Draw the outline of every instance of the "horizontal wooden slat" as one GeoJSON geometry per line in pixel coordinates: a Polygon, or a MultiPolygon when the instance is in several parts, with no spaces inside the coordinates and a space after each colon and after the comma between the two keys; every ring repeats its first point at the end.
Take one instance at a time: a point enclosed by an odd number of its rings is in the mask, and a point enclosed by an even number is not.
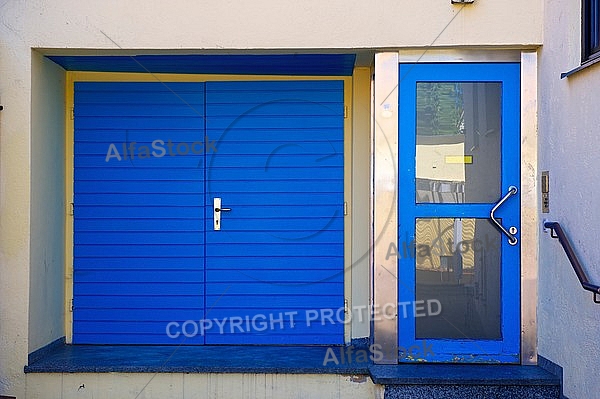
{"type": "Polygon", "coordinates": [[[255,256],[299,256],[311,254],[309,256],[334,256],[343,253],[343,244],[333,244],[329,243],[325,244],[306,243],[298,242],[285,244],[281,243],[277,244],[252,243],[246,244],[237,244],[233,245],[227,244],[212,244],[207,246],[206,251],[206,255],[212,257],[218,257],[238,254],[250,257],[255,256]]]}
{"type": "MultiPolygon", "coordinates": [[[[213,130],[224,129],[230,130],[254,128],[266,129],[283,127],[286,128],[298,128],[305,127],[310,129],[315,128],[343,128],[343,120],[338,116],[319,116],[321,117],[307,116],[282,116],[246,116],[240,117],[212,116],[208,115],[206,118],[206,126],[209,131],[213,130]]],[[[82,124],[81,128],[85,128],[86,124],[82,124]]]]}
{"type": "Polygon", "coordinates": [[[280,244],[286,241],[290,244],[334,244],[339,241],[338,236],[341,232],[329,229],[324,229],[321,231],[313,232],[309,231],[295,232],[294,235],[280,231],[271,231],[253,232],[251,242],[243,241],[248,239],[248,233],[240,231],[227,231],[227,234],[220,234],[216,233],[207,235],[207,245],[225,245],[248,244],[256,243],[263,244],[280,244]]]}
{"type": "Polygon", "coordinates": [[[170,231],[148,232],[130,232],[116,231],[109,234],[100,234],[96,231],[92,232],[81,231],[74,239],[75,244],[88,245],[110,244],[129,245],[143,244],[146,245],[150,244],[167,245],[171,244],[184,245],[200,245],[204,243],[204,235],[191,232],[176,232],[170,231]]]}
{"type": "Polygon", "coordinates": [[[202,219],[188,219],[182,218],[178,219],[156,218],[136,219],[132,218],[112,219],[101,218],[91,219],[82,219],[75,219],[74,225],[77,232],[83,231],[90,232],[112,232],[116,231],[127,232],[148,231],[161,232],[165,230],[175,232],[195,232],[202,234],[205,224],[202,219]]]}
{"type": "MultiPolygon", "coordinates": [[[[81,331],[94,331],[100,334],[142,334],[167,335],[167,328],[168,322],[160,321],[133,321],[129,322],[125,321],[118,322],[104,321],[99,321],[79,320],[78,325],[81,331]]],[[[177,332],[182,332],[182,326],[173,325],[173,326],[169,328],[169,332],[172,336],[177,332]]],[[[195,327],[191,324],[188,328],[186,324],[186,330],[190,336],[195,327]]],[[[200,316],[196,321],[201,320],[200,316]]],[[[181,324],[186,321],[182,321],[181,324]]]]}
{"type": "Polygon", "coordinates": [[[203,269],[199,263],[197,270],[171,270],[167,269],[163,270],[112,270],[108,273],[104,270],[79,270],[74,272],[74,279],[75,283],[103,283],[107,282],[120,283],[149,283],[153,286],[157,284],[176,282],[193,283],[198,282],[204,282],[205,278],[203,269]]]}
{"type": "Polygon", "coordinates": [[[234,269],[241,270],[247,269],[250,270],[270,270],[274,269],[283,270],[326,270],[343,271],[343,256],[320,257],[314,256],[297,256],[271,257],[267,259],[259,257],[249,257],[243,256],[233,256],[221,257],[219,262],[209,262],[206,267],[207,270],[222,270],[226,271],[234,269]]]}
{"type": "Polygon", "coordinates": [[[82,282],[74,285],[74,296],[85,295],[103,295],[138,296],[145,297],[149,295],[149,291],[153,295],[166,295],[181,296],[202,295],[205,287],[204,283],[190,283],[186,282],[168,283],[163,283],[153,286],[149,286],[148,283],[140,282],[123,284],[107,283],[86,283],[82,282]]]}
{"type": "MultiPolygon", "coordinates": [[[[319,307],[299,309],[298,307],[279,307],[275,312],[268,309],[253,307],[254,308],[238,307],[220,308],[214,307],[207,313],[206,317],[212,319],[223,320],[230,318],[241,318],[244,320],[250,319],[261,320],[277,320],[282,319],[285,325],[289,325],[292,321],[305,324],[331,324],[330,318],[335,323],[345,320],[344,310],[343,304],[338,306],[328,307],[319,307]]],[[[364,318],[368,318],[366,310],[362,312],[364,318]]],[[[358,312],[355,316],[358,317],[358,312]]]]}
{"type": "Polygon", "coordinates": [[[74,332],[73,344],[96,344],[100,343],[110,345],[110,344],[119,345],[200,345],[205,343],[204,336],[200,335],[192,337],[185,337],[183,334],[176,338],[170,338],[164,332],[155,334],[129,333],[131,334],[115,333],[96,333],[74,332]]]}
{"type": "Polygon", "coordinates": [[[193,270],[195,271],[201,268],[204,261],[204,257],[185,257],[163,258],[150,257],[146,256],[122,258],[109,258],[102,256],[94,257],[78,258],[74,259],[75,270],[104,270],[108,273],[114,270],[193,270]]]}
{"type": "Polygon", "coordinates": [[[203,316],[204,313],[202,303],[197,309],[181,309],[177,308],[165,309],[120,309],[117,311],[114,309],[78,309],[76,320],[101,321],[107,321],[112,322],[116,321],[133,322],[163,322],[167,323],[174,320],[193,320],[203,316]]]}
{"type": "Polygon", "coordinates": [[[93,219],[104,218],[117,219],[126,218],[133,219],[140,218],[147,219],[151,211],[152,213],[152,220],[185,218],[203,220],[204,207],[198,206],[172,206],[168,207],[162,206],[158,206],[149,207],[145,206],[91,205],[77,205],[78,218],[83,219],[93,219]]]}
{"type": "MultiPolygon", "coordinates": [[[[176,182],[162,181],[76,181],[75,186],[76,191],[88,194],[104,193],[127,194],[162,194],[166,193],[173,194],[203,194],[204,187],[194,181],[180,181],[176,182]]],[[[336,179],[308,180],[297,180],[271,179],[268,186],[262,181],[245,180],[241,181],[230,181],[220,180],[211,184],[218,187],[219,192],[254,192],[261,193],[265,192],[274,193],[281,192],[286,193],[299,192],[308,193],[312,192],[321,193],[343,193],[343,185],[340,185],[336,179]]]]}
{"type": "Polygon", "coordinates": [[[185,82],[129,82],[122,81],[118,82],[75,82],[75,91],[78,93],[85,93],[89,92],[96,95],[106,92],[110,92],[114,95],[118,95],[122,93],[137,93],[138,97],[144,97],[151,93],[171,93],[175,90],[178,94],[187,93],[202,93],[205,89],[205,85],[185,82]]]}
{"type": "MultiPolygon", "coordinates": [[[[91,104],[81,103],[77,105],[75,112],[75,117],[156,117],[169,117],[196,116],[205,114],[201,103],[197,103],[189,106],[182,106],[182,104],[173,104],[169,103],[161,104],[144,104],[136,103],[128,105],[127,107],[117,106],[113,103],[93,103],[91,104]]],[[[118,94],[113,98],[118,99],[118,94]]],[[[160,93],[161,96],[165,93],[160,93]]],[[[175,97],[177,96],[171,93],[175,97]]]]}
{"type": "Polygon", "coordinates": [[[92,168],[80,167],[75,170],[75,178],[79,181],[113,181],[117,180],[126,181],[167,180],[174,181],[201,181],[204,177],[204,172],[203,168],[183,168],[169,167],[155,168],[144,166],[136,166],[138,167],[112,168],[106,168],[98,167],[92,168]]]}
{"type": "Polygon", "coordinates": [[[95,295],[80,295],[74,303],[77,308],[82,309],[86,308],[93,309],[160,309],[187,308],[198,309],[204,307],[204,297],[199,293],[195,295],[166,295],[144,296],[95,295]]]}
{"type": "Polygon", "coordinates": [[[130,193],[142,194],[151,193],[185,193],[202,195],[204,191],[203,186],[197,181],[180,181],[176,182],[168,181],[77,181],[75,184],[75,189],[80,192],[84,192],[88,194],[101,193],[117,193],[115,194],[130,193]]]}
{"type": "MultiPolygon", "coordinates": [[[[248,269],[238,270],[230,269],[228,273],[224,273],[220,270],[210,269],[206,271],[206,278],[207,282],[239,283],[244,283],[248,282],[263,285],[271,283],[287,285],[310,283],[332,282],[343,281],[343,277],[335,270],[306,270],[302,269],[292,270],[246,270],[248,269]]],[[[330,293],[323,292],[324,296],[330,293]]]]}
{"type": "MultiPolygon", "coordinates": [[[[103,256],[108,258],[112,257],[117,258],[122,258],[142,256],[157,257],[201,257],[204,253],[203,245],[199,244],[195,245],[177,244],[162,245],[148,244],[141,244],[139,243],[134,245],[130,244],[122,245],[90,245],[80,244],[75,246],[74,251],[74,257],[94,257],[103,256]]],[[[109,232],[106,234],[112,234],[109,232]]]]}
{"type": "MultiPolygon", "coordinates": [[[[76,205],[114,205],[127,206],[131,205],[148,206],[195,206],[212,203],[212,198],[220,196],[219,188],[208,183],[207,199],[197,194],[181,193],[158,194],[158,193],[139,195],[129,193],[125,194],[99,194],[75,193],[76,205]]],[[[330,193],[296,193],[292,195],[283,192],[279,193],[238,193],[228,193],[226,200],[228,205],[259,205],[263,206],[278,205],[295,205],[314,206],[338,203],[343,197],[341,193],[333,201],[330,193]]]]}
{"type": "MultiPolygon", "coordinates": [[[[180,141],[174,141],[170,138],[157,138],[151,141],[134,141],[129,138],[114,142],[81,142],[75,144],[76,151],[83,155],[101,155],[105,157],[118,153],[123,159],[126,152],[130,157],[133,152],[135,159],[165,158],[179,156],[189,156],[198,155],[207,151],[222,155],[244,155],[250,152],[253,156],[270,155],[298,155],[305,156],[312,155],[316,162],[322,156],[343,155],[343,141],[315,141],[305,140],[301,143],[294,142],[281,144],[277,142],[261,141],[236,141],[230,140],[226,141],[206,140],[203,136],[196,139],[188,137],[180,141]]],[[[307,167],[315,166],[308,163],[307,167]]],[[[305,158],[308,162],[312,159],[305,158]]]]}
{"type": "Polygon", "coordinates": [[[321,282],[314,282],[311,284],[283,284],[261,283],[256,282],[255,284],[237,283],[226,282],[220,283],[212,281],[207,287],[206,291],[207,295],[219,295],[225,292],[229,295],[249,295],[248,300],[251,301],[253,295],[297,295],[320,294],[323,292],[335,292],[341,288],[340,285],[344,282],[333,282],[329,281],[321,282]]]}
{"type": "Polygon", "coordinates": [[[247,334],[230,336],[232,335],[211,334],[207,334],[204,342],[208,345],[228,345],[234,342],[243,342],[249,345],[283,345],[292,342],[298,345],[341,345],[344,343],[343,338],[343,330],[338,330],[327,334],[318,335],[313,333],[307,334],[296,334],[288,333],[280,335],[268,334],[247,334]]]}
{"type": "Polygon", "coordinates": [[[207,175],[207,180],[212,181],[227,180],[232,181],[256,179],[267,180],[297,180],[310,179],[307,175],[313,175],[313,180],[332,179],[338,179],[343,178],[343,168],[339,167],[315,165],[300,167],[295,166],[285,167],[282,166],[272,167],[268,163],[265,167],[253,168],[214,168],[207,175]]]}
{"type": "Polygon", "coordinates": [[[309,295],[273,296],[269,295],[257,296],[245,300],[246,296],[229,295],[225,294],[219,295],[206,296],[206,303],[207,309],[211,309],[211,317],[219,317],[218,309],[222,308],[253,309],[260,309],[264,312],[269,313],[277,313],[284,308],[300,309],[301,311],[326,308],[327,309],[337,309],[343,305],[343,298],[335,293],[331,295],[309,295]]]}
{"type": "Polygon", "coordinates": [[[151,129],[140,130],[136,129],[109,130],[103,129],[78,129],[75,139],[75,143],[93,142],[108,143],[138,142],[151,143],[155,140],[163,140],[166,144],[169,139],[173,142],[192,141],[209,139],[214,140],[218,137],[218,143],[237,142],[267,142],[280,144],[297,143],[298,137],[302,137],[307,140],[339,140],[339,128],[315,128],[311,129],[303,128],[292,128],[284,127],[282,128],[237,129],[224,132],[220,129],[211,131],[210,129],[206,131],[193,128],[187,130],[151,129]],[[218,135],[214,137],[210,134],[215,133],[218,135]]]}
{"type": "Polygon", "coordinates": [[[161,129],[161,128],[173,130],[180,129],[191,129],[196,128],[201,129],[204,124],[204,118],[201,116],[192,116],[180,117],[177,119],[166,117],[108,117],[104,118],[86,117],[80,117],[76,119],[75,125],[75,129],[113,129],[117,130],[130,129],[161,129]]]}
{"type": "MultiPolygon", "coordinates": [[[[293,98],[295,93],[300,92],[308,92],[312,101],[318,96],[319,101],[323,101],[322,93],[331,92],[336,94],[335,98],[339,100],[340,96],[340,91],[343,90],[343,80],[302,80],[278,81],[265,81],[249,81],[245,82],[235,81],[209,82],[206,87],[206,92],[212,95],[235,92],[238,93],[246,93],[246,97],[252,98],[259,93],[263,92],[268,93],[277,93],[282,92],[285,98],[293,98]]],[[[226,97],[236,102],[243,101],[241,95],[236,97],[226,97]]]]}
{"type": "Polygon", "coordinates": [[[297,115],[317,116],[322,115],[333,115],[342,116],[344,112],[344,103],[339,101],[331,102],[314,102],[306,100],[296,99],[283,99],[264,102],[249,101],[244,103],[237,102],[235,103],[219,103],[207,104],[207,114],[212,115],[218,115],[237,118],[249,115],[264,116],[286,115],[290,111],[297,115]]]}

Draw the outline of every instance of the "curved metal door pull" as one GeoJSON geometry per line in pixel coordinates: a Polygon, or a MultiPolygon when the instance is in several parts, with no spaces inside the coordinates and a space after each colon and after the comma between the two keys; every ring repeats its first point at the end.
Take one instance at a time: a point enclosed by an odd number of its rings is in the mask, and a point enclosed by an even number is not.
{"type": "Polygon", "coordinates": [[[512,196],[517,194],[518,190],[516,186],[510,186],[507,193],[497,202],[491,210],[489,217],[492,222],[508,237],[508,243],[513,246],[517,244],[518,240],[516,236],[517,230],[515,226],[510,227],[508,231],[495,216],[495,213],[502,205],[505,202],[512,196]]]}

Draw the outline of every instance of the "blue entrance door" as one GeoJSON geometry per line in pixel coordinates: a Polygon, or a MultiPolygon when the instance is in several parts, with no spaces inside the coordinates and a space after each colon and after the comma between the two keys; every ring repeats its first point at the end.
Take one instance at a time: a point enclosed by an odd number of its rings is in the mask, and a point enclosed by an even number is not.
{"type": "Polygon", "coordinates": [[[343,344],[344,294],[343,136],[343,81],[281,81],[271,82],[168,83],[80,82],[75,84],[74,205],[74,317],[73,342],[84,344],[343,344]]]}
{"type": "Polygon", "coordinates": [[[520,125],[519,64],[401,64],[400,68],[399,205],[398,269],[399,281],[399,361],[476,362],[518,362],[520,329],[520,244],[520,192],[520,125]]]}

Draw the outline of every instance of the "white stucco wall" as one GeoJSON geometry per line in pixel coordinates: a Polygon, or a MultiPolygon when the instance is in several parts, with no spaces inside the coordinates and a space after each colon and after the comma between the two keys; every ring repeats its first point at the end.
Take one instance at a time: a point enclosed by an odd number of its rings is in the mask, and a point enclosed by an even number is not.
{"type": "MultiPolygon", "coordinates": [[[[294,50],[315,52],[339,49],[423,48],[430,45],[441,46],[521,47],[540,44],[542,39],[542,0],[527,1],[517,0],[492,1],[482,0],[464,7],[450,4],[450,0],[317,1],[268,0],[254,1],[231,0],[218,2],[182,0],[168,2],[156,0],[116,1],[33,0],[29,1],[8,0],[0,4],[0,102],[5,108],[0,114],[0,392],[25,398],[25,377],[23,370],[29,352],[61,336],[62,306],[55,301],[63,295],[62,213],[64,208],[60,175],[57,168],[63,157],[60,137],[63,127],[59,114],[62,106],[62,70],[40,57],[40,53],[94,54],[97,49],[118,51],[120,47],[133,50],[194,51],[231,52],[243,50],[294,50]]],[[[367,274],[364,267],[357,277],[364,278],[367,274]]],[[[363,301],[366,293],[358,292],[363,301]]],[[[357,225],[365,224],[364,216],[357,225]]]]}
{"type": "MultiPolygon", "coordinates": [[[[549,2],[545,12],[544,46],[541,52],[539,82],[539,120],[540,170],[550,171],[550,214],[542,214],[541,217],[560,222],[570,237],[592,282],[600,283],[600,246],[598,242],[600,231],[600,212],[598,206],[600,195],[600,181],[598,174],[600,135],[600,65],[593,66],[561,81],[560,74],[578,66],[580,61],[580,37],[581,5],[579,1],[560,0],[549,2]]],[[[600,391],[598,347],[600,340],[600,305],[593,303],[592,294],[582,289],[558,241],[550,238],[548,234],[541,234],[540,242],[539,295],[538,316],[539,354],[564,367],[564,394],[570,399],[582,399],[596,397],[600,391]]]]}

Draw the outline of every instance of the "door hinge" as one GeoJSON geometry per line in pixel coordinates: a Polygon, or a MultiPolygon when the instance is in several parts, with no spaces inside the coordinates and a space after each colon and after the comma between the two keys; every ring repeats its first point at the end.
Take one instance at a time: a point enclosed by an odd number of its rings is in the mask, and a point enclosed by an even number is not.
{"type": "Polygon", "coordinates": [[[344,119],[348,118],[348,106],[345,105],[344,108],[344,119]]]}
{"type": "Polygon", "coordinates": [[[70,301],[70,312],[73,312],[74,308],[74,302],[72,298],[70,301]]]}
{"type": "Polygon", "coordinates": [[[75,203],[71,202],[69,204],[68,210],[68,214],[71,216],[75,215],[74,214],[74,204],[75,203]]]}
{"type": "Polygon", "coordinates": [[[74,107],[72,107],[70,111],[70,120],[74,120],[74,107]]]}
{"type": "Polygon", "coordinates": [[[344,311],[347,315],[349,312],[349,303],[348,299],[345,299],[344,302],[344,311]]]}
{"type": "Polygon", "coordinates": [[[348,214],[348,203],[346,202],[344,202],[343,209],[344,216],[347,216],[348,214]]]}

